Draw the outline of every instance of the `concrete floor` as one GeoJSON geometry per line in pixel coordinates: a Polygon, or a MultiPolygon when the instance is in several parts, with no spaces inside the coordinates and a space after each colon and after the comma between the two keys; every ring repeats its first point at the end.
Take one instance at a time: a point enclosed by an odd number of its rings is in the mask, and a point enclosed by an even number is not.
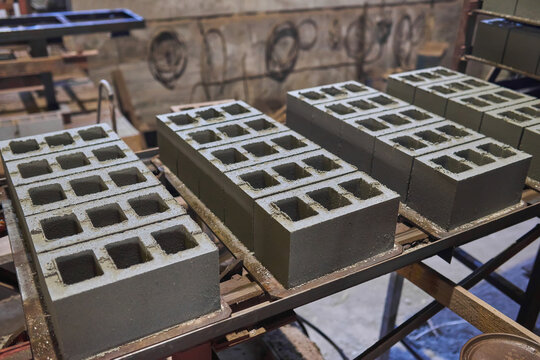
{"type": "MultiPolygon", "coordinates": [[[[378,340],[382,314],[389,276],[387,275],[333,295],[297,309],[297,313],[318,327],[343,349],[348,357],[354,358],[378,340]]],[[[436,359],[457,359],[461,348],[467,340],[480,332],[449,310],[445,309],[431,319],[431,323],[433,327],[441,326],[435,335],[429,331],[427,326],[418,329],[408,337],[427,358],[436,359]]],[[[540,220],[532,219],[463,246],[463,249],[483,262],[487,261],[535,226],[540,220]]],[[[525,289],[528,280],[524,267],[530,267],[538,250],[539,239],[501,267],[498,271],[521,288],[525,289]]],[[[397,320],[398,325],[434,299],[409,282],[405,281],[397,320]]],[[[515,318],[519,307],[510,299],[483,280],[472,289],[473,293],[508,316],[515,318]]],[[[459,281],[470,273],[469,269],[454,259],[450,265],[437,256],[424,262],[455,282],[459,281]]],[[[325,359],[341,359],[338,353],[320,336],[309,329],[311,339],[319,346],[325,359]]],[[[390,359],[414,359],[400,343],[392,348],[390,359]]]]}

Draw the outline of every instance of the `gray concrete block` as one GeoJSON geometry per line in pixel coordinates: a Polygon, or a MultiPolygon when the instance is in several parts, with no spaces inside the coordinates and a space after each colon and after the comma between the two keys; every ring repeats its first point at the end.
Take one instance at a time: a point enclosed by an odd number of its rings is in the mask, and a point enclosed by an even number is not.
{"type": "Polygon", "coordinates": [[[371,175],[391,189],[400,194],[402,202],[406,199],[413,163],[416,157],[483,138],[485,136],[450,121],[444,121],[424,126],[378,137],[375,140],[372,169],[371,175]]]}
{"type": "Polygon", "coordinates": [[[347,175],[260,199],[256,202],[255,215],[255,252],[257,257],[276,279],[288,289],[371,257],[392,248],[394,244],[395,224],[398,208],[398,196],[362,172],[356,172],[347,175]]]}
{"type": "Polygon", "coordinates": [[[36,156],[45,155],[58,152],[71,150],[79,148],[101,144],[107,142],[116,141],[120,139],[107,124],[97,124],[89,126],[37,135],[7,140],[0,142],[0,149],[3,162],[13,161],[36,156]]]}
{"type": "Polygon", "coordinates": [[[359,168],[359,170],[371,173],[374,145],[376,137],[412,128],[426,125],[445,120],[441,117],[423,110],[415,106],[409,106],[393,110],[373,114],[362,117],[344,120],[339,139],[339,149],[338,156],[359,168]]]}
{"type": "Polygon", "coordinates": [[[540,99],[535,101],[522,103],[517,105],[496,110],[485,113],[481,125],[480,132],[495,139],[517,148],[519,145],[525,128],[533,125],[540,124],[540,99]]]}
{"type": "Polygon", "coordinates": [[[139,160],[130,148],[122,141],[116,141],[98,145],[79,148],[68,151],[59,152],[11,161],[4,163],[5,172],[9,183],[14,187],[42,181],[88,171],[139,160]]]}
{"type": "Polygon", "coordinates": [[[476,131],[480,129],[484,113],[497,109],[511,106],[526,102],[536,100],[533,97],[507,89],[501,88],[502,89],[490,90],[448,99],[447,109],[445,115],[450,120],[452,120],[476,131]]]}
{"type": "Polygon", "coordinates": [[[185,214],[184,210],[162,185],[143,190],[114,196],[87,203],[77,204],[72,206],[30,216],[26,218],[25,224],[21,224],[22,229],[29,243],[34,254],[48,251],[85,242],[100,237],[132,229],[185,214]]]}
{"type": "Polygon", "coordinates": [[[540,18],[540,8],[537,0],[519,0],[516,8],[515,15],[521,17],[538,21],[540,18]]]}
{"type": "MultiPolygon", "coordinates": [[[[521,70],[531,74],[535,74],[540,56],[540,28],[536,27],[519,24],[516,24],[510,31],[503,58],[502,63],[515,69],[521,70]]],[[[540,7],[540,3],[537,3],[536,7],[540,7]]]]}
{"type": "Polygon", "coordinates": [[[254,165],[251,167],[225,173],[226,180],[221,183],[224,196],[223,204],[225,217],[224,223],[250,250],[254,250],[253,216],[255,201],[261,198],[309,184],[315,183],[356,171],[356,168],[327,151],[321,149],[269,162],[254,165]]]}
{"type": "Polygon", "coordinates": [[[55,335],[63,358],[81,359],[167,328],[218,310],[220,306],[219,289],[219,266],[217,249],[196,223],[186,215],[174,219],[140,227],[134,230],[55,250],[38,256],[38,266],[44,276],[41,285],[55,335]]]}
{"type": "Polygon", "coordinates": [[[438,82],[446,80],[453,80],[464,76],[465,75],[446,68],[438,66],[432,68],[422,69],[401,73],[393,74],[388,77],[386,92],[391,95],[403,100],[411,104],[414,102],[416,88],[421,85],[438,82]]]}
{"type": "Polygon", "coordinates": [[[22,209],[21,218],[25,218],[32,215],[72,206],[72,205],[85,203],[117,195],[124,194],[160,185],[160,183],[148,168],[140,160],[129,163],[97,170],[88,171],[54,179],[19,186],[14,189],[16,200],[22,209]]]}
{"type": "Polygon", "coordinates": [[[415,95],[414,104],[420,107],[439,115],[444,116],[449,98],[467,95],[486,90],[492,90],[498,88],[497,85],[478,79],[471,77],[465,77],[454,80],[439,82],[435,84],[422,85],[417,87],[415,95]]]}
{"type": "Polygon", "coordinates": [[[484,139],[416,158],[414,162],[409,192],[406,204],[445,229],[449,230],[515,204],[521,200],[522,191],[530,161],[531,156],[490,138],[484,139]]]}
{"type": "Polygon", "coordinates": [[[224,219],[223,200],[223,194],[221,190],[221,185],[224,180],[223,173],[275,160],[293,156],[302,153],[320,149],[317,145],[293,131],[288,131],[213,148],[200,150],[201,159],[197,159],[193,164],[198,170],[199,177],[197,180],[200,199],[220,218],[224,219]]]}
{"type": "Polygon", "coordinates": [[[497,18],[493,19],[488,19],[478,22],[473,43],[472,51],[472,55],[491,61],[498,63],[502,63],[503,57],[505,52],[505,48],[510,30],[512,29],[515,23],[501,18],[497,18]]]}
{"type": "Polygon", "coordinates": [[[531,178],[537,181],[540,181],[540,125],[537,125],[526,128],[523,134],[520,145],[520,150],[525,151],[533,156],[529,170],[528,175],[531,178]]]}
{"type": "Polygon", "coordinates": [[[482,9],[487,11],[491,11],[496,13],[513,15],[515,11],[518,0],[484,0],[482,4],[482,9]]]}

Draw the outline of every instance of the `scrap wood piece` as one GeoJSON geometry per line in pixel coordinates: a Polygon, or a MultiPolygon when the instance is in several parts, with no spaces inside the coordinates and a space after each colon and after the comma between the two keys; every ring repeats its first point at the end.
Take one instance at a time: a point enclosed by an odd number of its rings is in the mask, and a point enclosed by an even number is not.
{"type": "Polygon", "coordinates": [[[462,287],[457,285],[445,277],[423,263],[414,263],[398,270],[397,272],[434,298],[441,304],[448,308],[484,333],[507,333],[525,337],[540,343],[540,337],[535,334],[497,310],[462,287]]]}

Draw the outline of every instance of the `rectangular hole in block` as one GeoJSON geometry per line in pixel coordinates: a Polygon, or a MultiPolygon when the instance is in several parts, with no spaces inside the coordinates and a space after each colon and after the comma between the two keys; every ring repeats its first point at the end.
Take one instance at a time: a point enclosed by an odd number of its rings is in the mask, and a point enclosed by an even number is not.
{"type": "Polygon", "coordinates": [[[438,144],[449,141],[449,139],[433,131],[429,130],[424,130],[426,131],[421,131],[414,134],[424,140],[433,144],[438,144]]]}
{"type": "Polygon", "coordinates": [[[61,277],[64,284],[69,285],[77,283],[99,276],[103,275],[103,271],[100,267],[94,254],[90,249],[76,254],[64,256],[55,259],[56,264],[61,277]]]}
{"type": "Polygon", "coordinates": [[[191,233],[190,234],[184,226],[178,225],[166,229],[151,233],[152,236],[163,251],[167,254],[175,254],[182,251],[196,247],[197,243],[195,239],[191,233]]]}
{"type": "Polygon", "coordinates": [[[65,146],[70,145],[74,143],[74,141],[70,134],[66,132],[61,134],[51,136],[47,136],[46,135],[45,140],[50,147],[61,146],[65,146]]]}
{"type": "Polygon", "coordinates": [[[346,95],[346,93],[332,86],[332,87],[321,88],[321,92],[322,91],[329,95],[334,97],[346,95]]]}
{"type": "Polygon", "coordinates": [[[395,114],[387,114],[389,115],[385,115],[378,117],[388,123],[393,125],[395,126],[399,126],[407,124],[408,124],[412,121],[410,121],[402,117],[395,114]]]}
{"type": "Polygon", "coordinates": [[[503,98],[499,97],[492,94],[482,94],[484,95],[479,95],[479,97],[485,100],[495,104],[498,104],[503,103],[508,101],[503,98]]]}
{"type": "Polygon", "coordinates": [[[501,113],[500,114],[500,115],[506,118],[510,119],[514,121],[521,122],[525,122],[531,120],[530,118],[523,116],[515,112],[511,111],[505,111],[501,113]]]}
{"type": "Polygon", "coordinates": [[[286,179],[292,181],[311,176],[311,174],[297,164],[295,163],[289,163],[273,167],[273,170],[286,179]]]}
{"type": "Polygon", "coordinates": [[[212,152],[212,155],[224,164],[227,165],[238,163],[247,160],[247,157],[245,156],[237,150],[233,148],[222,150],[212,152]]]}
{"type": "Polygon", "coordinates": [[[35,139],[31,139],[27,140],[11,141],[9,144],[10,148],[13,154],[20,154],[27,153],[33,151],[39,150],[40,146],[39,145],[35,139]]]}
{"type": "Polygon", "coordinates": [[[391,104],[395,104],[397,102],[392,99],[386,96],[382,95],[378,95],[370,98],[368,99],[379,104],[383,106],[386,106],[391,104]]]}
{"type": "Polygon", "coordinates": [[[431,88],[429,89],[442,94],[452,94],[456,92],[450,88],[443,86],[437,85],[429,87],[431,88]]]}
{"type": "Polygon", "coordinates": [[[505,90],[501,90],[494,93],[496,94],[507,99],[514,100],[521,99],[525,96],[524,95],[511,91],[505,90]]]}
{"type": "Polygon", "coordinates": [[[197,120],[190,116],[186,114],[180,114],[176,115],[168,116],[168,119],[172,122],[178,126],[184,126],[192,124],[197,122],[197,120]]]}
{"type": "Polygon", "coordinates": [[[355,123],[366,128],[371,131],[380,131],[386,129],[390,128],[389,127],[378,121],[372,118],[367,118],[369,119],[359,120],[355,123]]]}
{"type": "MultiPolygon", "coordinates": [[[[376,108],[376,106],[364,100],[356,100],[358,101],[353,101],[349,102],[350,105],[356,108],[363,110],[368,110],[376,108]]],[[[348,113],[352,113],[353,112],[352,110],[348,113]]],[[[348,108],[347,108],[347,109],[351,110],[348,108]]]]}
{"type": "Polygon", "coordinates": [[[27,163],[22,163],[17,166],[20,174],[22,178],[28,178],[42,175],[52,173],[52,170],[47,160],[37,160],[35,161],[31,161],[27,163]]]}
{"type": "Polygon", "coordinates": [[[369,183],[362,179],[355,179],[339,184],[339,186],[352,194],[357,198],[361,200],[366,200],[380,195],[383,193],[374,185],[369,183]]]}
{"type": "Polygon", "coordinates": [[[465,137],[471,135],[468,131],[459,128],[453,125],[443,125],[445,126],[438,127],[437,130],[442,132],[452,137],[456,138],[460,138],[465,137]]]}
{"type": "Polygon", "coordinates": [[[62,169],[66,170],[70,169],[75,168],[86,166],[90,164],[90,162],[86,156],[81,152],[75,153],[56,157],[56,160],[62,169]]]}
{"type": "Polygon", "coordinates": [[[98,207],[87,210],[86,212],[92,224],[96,228],[100,228],[109,226],[117,224],[127,220],[127,218],[122,210],[118,204],[109,204],[102,206],[98,207]]]}
{"type": "Polygon", "coordinates": [[[41,226],[46,239],[49,240],[54,240],[78,234],[82,232],[82,229],[78,220],[74,213],[68,215],[51,217],[40,221],[41,226]]]}
{"type": "Polygon", "coordinates": [[[495,160],[488,156],[472,150],[471,149],[467,149],[465,150],[459,151],[454,154],[479,166],[486,165],[494,162],[495,160]]]}
{"type": "Polygon", "coordinates": [[[90,141],[105,138],[109,137],[108,136],[108,135],[102,127],[96,126],[98,127],[94,127],[78,131],[79,136],[85,141],[90,141]]]}
{"type": "Polygon", "coordinates": [[[477,88],[486,87],[488,84],[485,83],[474,79],[463,80],[462,82],[470,86],[477,88]]]}
{"type": "Polygon", "coordinates": [[[257,157],[261,157],[268,156],[278,152],[273,147],[268,144],[264,142],[257,142],[259,143],[255,143],[244,145],[243,147],[245,150],[257,157]]]}
{"type": "Polygon", "coordinates": [[[430,160],[434,163],[453,173],[458,174],[471,169],[471,167],[464,163],[448,156],[444,155],[444,156],[434,159],[430,160]]]}
{"type": "Polygon", "coordinates": [[[306,194],[326,209],[331,210],[343,207],[352,204],[349,200],[339,193],[334,189],[329,187],[313,191],[306,194]]]}
{"type": "Polygon", "coordinates": [[[434,71],[433,73],[427,72],[420,72],[422,73],[417,73],[417,75],[427,79],[433,80],[434,79],[438,79],[442,76],[437,75],[434,71]]]}
{"type": "Polygon", "coordinates": [[[93,176],[87,177],[79,179],[74,179],[69,182],[72,188],[77,196],[83,196],[91,194],[97,193],[108,190],[108,188],[99,175],[95,175],[93,176]]]}
{"type": "Polygon", "coordinates": [[[115,145],[113,146],[112,146],[101,148],[94,150],[93,149],[93,153],[100,162],[114,160],[126,157],[125,153],[117,146],[115,145]]]}
{"type": "Polygon", "coordinates": [[[235,125],[229,125],[218,128],[218,130],[226,135],[230,138],[241,136],[245,135],[250,133],[246,130],[246,129],[239,125],[237,124],[233,124],[235,125]]]}
{"type": "Polygon", "coordinates": [[[141,183],[146,181],[146,179],[137,168],[133,167],[134,168],[128,168],[116,171],[110,172],[109,175],[113,181],[116,185],[116,186],[120,187],[137,184],[137,183],[141,183]]]}
{"type": "Polygon", "coordinates": [[[235,104],[230,104],[232,105],[222,107],[222,109],[231,115],[238,115],[249,112],[249,110],[237,103],[233,103],[235,104]]]}
{"type": "Polygon", "coordinates": [[[197,115],[204,119],[204,120],[211,121],[217,120],[225,116],[220,112],[213,108],[209,108],[209,109],[197,112],[197,115]]]}
{"type": "Polygon", "coordinates": [[[427,145],[418,140],[415,139],[409,136],[403,136],[392,139],[391,140],[391,141],[400,145],[410,150],[417,150],[422,148],[427,147],[427,145]]]}
{"type": "Polygon", "coordinates": [[[274,186],[279,184],[279,181],[264,171],[256,171],[245,174],[240,175],[240,178],[251,186],[253,189],[258,190],[263,189],[274,186]]]}
{"type": "Polygon", "coordinates": [[[135,265],[144,263],[152,260],[152,257],[149,252],[137,236],[122,241],[111,244],[107,244],[105,247],[109,255],[113,261],[117,269],[125,269],[135,265]]]}
{"type": "Polygon", "coordinates": [[[438,70],[434,70],[434,72],[442,76],[447,77],[456,75],[456,73],[445,69],[436,69],[438,70]]]}
{"type": "Polygon", "coordinates": [[[282,137],[272,139],[271,141],[274,143],[287,150],[291,150],[304,147],[308,145],[299,139],[292,135],[287,135],[282,137]]]}
{"type": "Polygon", "coordinates": [[[302,161],[307,165],[312,167],[315,169],[320,172],[327,172],[341,167],[340,165],[331,159],[323,155],[316,155],[318,156],[311,157],[304,160],[302,161]]]}
{"type": "Polygon", "coordinates": [[[276,128],[276,126],[269,121],[264,118],[259,118],[261,119],[250,120],[252,121],[247,121],[245,124],[251,128],[256,131],[263,131],[276,128]]]}
{"type": "Polygon", "coordinates": [[[351,92],[356,93],[367,91],[367,88],[358,85],[353,83],[347,83],[342,87],[351,92]]]}
{"type": "Polygon", "coordinates": [[[217,135],[214,131],[210,130],[202,130],[204,131],[200,131],[189,133],[188,135],[195,141],[200,144],[204,144],[214,142],[221,140],[221,137],[217,135]]]}
{"type": "Polygon", "coordinates": [[[34,206],[35,205],[43,205],[60,201],[65,200],[66,196],[60,184],[50,184],[29,189],[28,192],[34,206]]]}
{"type": "Polygon", "coordinates": [[[504,148],[496,144],[492,143],[489,143],[478,146],[478,148],[487,152],[499,158],[507,158],[515,155],[515,152],[512,151],[507,148],[504,148]]]}
{"type": "Polygon", "coordinates": [[[535,118],[540,118],[540,111],[536,110],[532,107],[522,107],[515,110],[517,111],[528,116],[535,118]]]}
{"type": "Polygon", "coordinates": [[[399,77],[410,82],[416,82],[414,83],[421,82],[425,81],[425,80],[419,77],[412,75],[404,75],[399,77]]]}
{"type": "Polygon", "coordinates": [[[344,115],[353,113],[356,112],[352,109],[342,104],[334,104],[332,105],[326,106],[326,108],[340,115],[344,115]]]}
{"type": "Polygon", "coordinates": [[[293,221],[299,221],[319,214],[312,208],[303,201],[297,197],[292,197],[294,198],[284,199],[273,203],[280,211],[293,221]]]}
{"type": "Polygon", "coordinates": [[[424,112],[414,109],[409,109],[411,110],[406,110],[399,113],[418,121],[426,120],[431,118],[432,117],[428,114],[424,112]]]}
{"type": "Polygon", "coordinates": [[[150,194],[148,195],[142,196],[128,200],[128,202],[138,216],[147,216],[158,213],[163,213],[169,209],[164,200],[157,194],[150,194]]]}
{"type": "Polygon", "coordinates": [[[457,91],[466,91],[471,90],[471,87],[463,84],[463,83],[458,82],[454,82],[454,83],[447,84],[451,89],[455,89],[457,91]]]}
{"type": "Polygon", "coordinates": [[[306,92],[300,92],[299,95],[303,96],[311,100],[318,100],[326,98],[326,96],[325,95],[318,92],[312,91],[308,91],[306,92]]]}
{"type": "Polygon", "coordinates": [[[478,107],[487,107],[491,105],[489,103],[478,99],[473,97],[471,97],[463,99],[463,102],[478,107]]]}

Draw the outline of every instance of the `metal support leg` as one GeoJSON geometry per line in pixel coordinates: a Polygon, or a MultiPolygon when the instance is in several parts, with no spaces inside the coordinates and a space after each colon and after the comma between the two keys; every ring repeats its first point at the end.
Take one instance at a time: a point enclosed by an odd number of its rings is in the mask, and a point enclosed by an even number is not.
{"type": "MultiPolygon", "coordinates": [[[[402,292],[403,284],[403,278],[395,272],[391,272],[389,281],[383,316],[380,333],[380,337],[382,338],[395,328],[396,319],[397,315],[402,292]]],[[[379,360],[389,360],[389,350],[379,357],[379,360]]]]}
{"type": "Polygon", "coordinates": [[[540,309],[540,247],[533,266],[533,267],[525,294],[524,300],[521,305],[516,321],[533,332],[540,309]]]}
{"type": "MultiPolygon", "coordinates": [[[[44,87],[44,92],[47,103],[47,110],[59,110],[59,105],[56,99],[53,77],[51,72],[40,73],[40,79],[44,87]]],[[[30,49],[30,55],[33,57],[44,57],[48,56],[47,44],[46,40],[38,40],[30,42],[31,51],[30,49]]]]}

